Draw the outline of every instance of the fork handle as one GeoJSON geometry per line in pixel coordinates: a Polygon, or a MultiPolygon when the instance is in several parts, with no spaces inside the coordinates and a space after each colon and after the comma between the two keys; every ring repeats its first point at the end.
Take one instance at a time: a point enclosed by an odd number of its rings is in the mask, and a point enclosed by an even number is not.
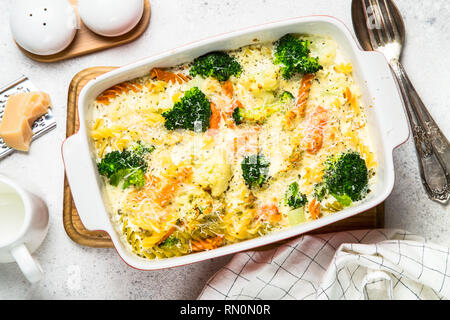
{"type": "Polygon", "coordinates": [[[390,64],[399,86],[410,123],[419,162],[420,173],[422,182],[430,199],[445,204],[447,203],[450,197],[450,144],[433,119],[415,89],[401,63],[396,59],[392,59],[390,64]]]}

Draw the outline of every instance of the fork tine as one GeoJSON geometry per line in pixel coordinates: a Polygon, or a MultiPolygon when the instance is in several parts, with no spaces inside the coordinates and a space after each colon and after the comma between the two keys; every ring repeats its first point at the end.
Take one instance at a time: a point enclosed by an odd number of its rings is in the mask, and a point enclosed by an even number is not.
{"type": "Polygon", "coordinates": [[[391,30],[393,29],[392,24],[392,20],[389,20],[389,10],[387,5],[386,0],[376,0],[377,5],[379,13],[380,13],[381,22],[383,27],[381,32],[385,35],[385,38],[387,38],[387,41],[391,42],[394,40],[393,37],[393,32],[391,35],[391,30]]]}
{"type": "MultiPolygon", "coordinates": [[[[367,6],[366,0],[361,0],[363,7],[367,30],[372,47],[375,49],[380,46],[379,38],[377,38],[373,30],[374,28],[375,27],[370,24],[371,22],[371,18],[369,15],[369,8],[371,8],[371,6],[370,1],[367,6]]],[[[377,25],[377,23],[375,20],[375,25],[377,25]]],[[[371,9],[371,12],[373,12],[373,9],[371,9]]]]}
{"type": "Polygon", "coordinates": [[[377,25],[380,26],[377,30],[378,35],[380,39],[381,45],[383,47],[386,43],[391,41],[390,36],[389,34],[385,32],[386,28],[385,22],[383,18],[383,12],[381,11],[380,4],[379,0],[369,0],[372,10],[377,22],[377,25]]]}
{"type": "Polygon", "coordinates": [[[382,0],[383,6],[386,13],[387,23],[388,21],[387,26],[390,31],[392,31],[393,37],[394,35],[394,40],[399,41],[400,37],[400,36],[397,25],[394,18],[393,17],[390,6],[388,5],[387,0],[382,0]]]}

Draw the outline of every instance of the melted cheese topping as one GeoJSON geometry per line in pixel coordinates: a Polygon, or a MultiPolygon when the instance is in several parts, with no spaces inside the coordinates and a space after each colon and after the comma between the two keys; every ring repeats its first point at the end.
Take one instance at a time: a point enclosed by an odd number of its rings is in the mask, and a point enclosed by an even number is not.
{"type": "MultiPolygon", "coordinates": [[[[286,80],[282,78],[279,66],[273,64],[273,42],[247,46],[228,53],[241,64],[243,71],[239,77],[230,77],[234,95],[227,95],[221,83],[214,79],[197,76],[186,81],[165,82],[146,76],[131,81],[140,89],[119,93],[106,104],[101,100],[92,104],[92,136],[96,149],[98,162],[107,153],[116,150],[121,151],[137,141],[156,147],[148,157],[147,184],[141,189],[114,187],[105,180],[104,195],[113,219],[127,244],[134,253],[147,258],[161,258],[185,254],[202,249],[207,250],[215,247],[255,237],[290,226],[289,219],[292,210],[284,201],[286,189],[293,181],[298,183],[300,191],[306,195],[309,203],[313,198],[314,185],[322,181],[325,161],[328,157],[349,150],[359,151],[371,172],[370,189],[374,187],[376,161],[371,147],[365,114],[359,101],[360,91],[352,76],[352,67],[331,37],[301,36],[311,41],[311,56],[318,57],[323,69],[317,72],[311,86],[304,115],[291,126],[287,124],[286,113],[295,107],[295,102],[281,106],[277,102],[281,92],[288,91],[296,97],[303,75],[298,75],[286,80]],[[238,100],[251,120],[237,126],[230,123],[230,119],[222,116],[218,130],[197,133],[181,129],[170,131],[165,128],[162,113],[172,108],[185,91],[196,86],[225,114],[230,115],[238,100]],[[241,165],[243,156],[260,152],[269,159],[268,180],[261,188],[249,188],[243,179],[241,165]],[[316,152],[307,152],[315,133],[320,131],[324,138],[316,152]],[[169,246],[165,241],[171,235],[173,240],[169,246]]],[[[320,215],[324,216],[341,210],[342,206],[331,195],[320,204],[320,215]]],[[[189,64],[169,70],[187,77],[189,73],[189,64]]],[[[314,219],[306,206],[302,212],[304,222],[314,219]]]]}

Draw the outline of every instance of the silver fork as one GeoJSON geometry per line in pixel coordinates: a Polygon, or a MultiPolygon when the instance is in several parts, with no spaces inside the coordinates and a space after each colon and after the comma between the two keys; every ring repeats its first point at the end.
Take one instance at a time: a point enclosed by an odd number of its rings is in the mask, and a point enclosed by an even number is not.
{"type": "Polygon", "coordinates": [[[367,31],[372,49],[381,52],[386,57],[397,80],[404,102],[414,139],[418,158],[422,182],[431,200],[446,204],[450,197],[450,144],[437,125],[423,103],[411,82],[399,60],[401,55],[405,33],[403,22],[397,20],[402,17],[391,0],[361,0],[363,6],[367,31]]]}

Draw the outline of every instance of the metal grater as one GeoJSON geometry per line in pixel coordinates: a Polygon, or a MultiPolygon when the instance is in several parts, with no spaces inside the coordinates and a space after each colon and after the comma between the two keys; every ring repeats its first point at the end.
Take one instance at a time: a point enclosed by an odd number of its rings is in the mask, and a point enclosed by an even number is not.
{"type": "MultiPolygon", "coordinates": [[[[6,105],[9,96],[17,93],[35,91],[39,91],[35,85],[25,76],[23,76],[18,79],[1,88],[0,89],[0,122],[3,117],[3,115],[6,105]]],[[[56,127],[56,122],[53,116],[51,108],[49,108],[47,113],[39,118],[35,121],[32,127],[33,135],[32,140],[36,139],[48,132],[56,127]]],[[[0,159],[3,158],[16,150],[9,148],[0,137],[0,159]]]]}

